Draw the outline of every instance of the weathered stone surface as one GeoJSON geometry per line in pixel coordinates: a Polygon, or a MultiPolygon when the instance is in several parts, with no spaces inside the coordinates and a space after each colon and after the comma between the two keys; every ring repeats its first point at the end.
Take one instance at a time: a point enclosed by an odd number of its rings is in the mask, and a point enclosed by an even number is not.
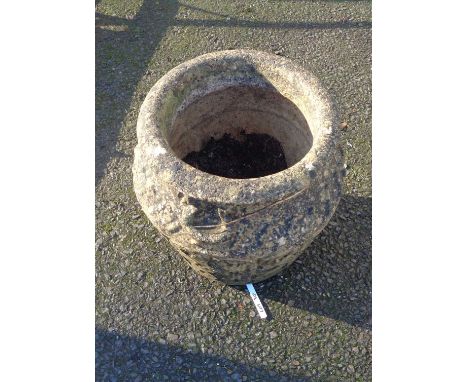
{"type": "Polygon", "coordinates": [[[144,211],[154,226],[166,237],[196,271],[209,278],[216,278],[228,284],[242,284],[261,281],[274,275],[292,263],[329,221],[339,201],[343,174],[342,150],[338,147],[339,121],[330,99],[315,77],[285,58],[250,50],[232,50],[207,54],[181,64],[162,77],[149,92],[141,108],[137,125],[138,144],[135,149],[135,158],[133,169],[135,193],[144,211]],[[234,136],[243,130],[249,133],[266,133],[275,137],[282,145],[288,165],[286,170],[261,178],[233,179],[216,176],[201,171],[180,160],[190,151],[199,150],[211,136],[217,138],[227,131],[234,136]]]}

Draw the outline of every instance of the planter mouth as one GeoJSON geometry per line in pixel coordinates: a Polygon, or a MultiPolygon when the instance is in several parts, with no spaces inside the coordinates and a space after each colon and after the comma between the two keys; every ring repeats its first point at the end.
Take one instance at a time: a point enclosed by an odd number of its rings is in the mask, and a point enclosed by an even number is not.
{"type": "Polygon", "coordinates": [[[142,105],[137,124],[138,146],[145,146],[146,157],[141,162],[148,166],[156,166],[165,180],[175,184],[177,189],[188,196],[225,204],[242,205],[263,204],[293,195],[310,186],[317,178],[317,174],[325,170],[324,165],[336,149],[337,116],[330,98],[315,76],[285,58],[252,50],[231,50],[205,54],[173,68],[153,86],[142,105]],[[185,163],[183,159],[190,152],[200,150],[210,138],[219,139],[225,132],[237,138],[242,132],[269,135],[280,141],[288,167],[282,171],[256,178],[235,179],[210,174],[185,163]]]}

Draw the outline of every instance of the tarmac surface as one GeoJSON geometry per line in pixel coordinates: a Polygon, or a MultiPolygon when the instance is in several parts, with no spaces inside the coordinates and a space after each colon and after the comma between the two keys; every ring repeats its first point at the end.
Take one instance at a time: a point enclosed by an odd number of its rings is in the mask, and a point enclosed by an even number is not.
{"type": "Polygon", "coordinates": [[[205,0],[195,1],[103,0],[96,3],[96,375],[98,381],[371,381],[371,14],[371,1],[324,1],[227,1],[205,0]],[[143,214],[133,191],[131,167],[136,139],[136,121],[141,103],[151,86],[171,68],[189,59],[211,51],[237,48],[257,49],[288,57],[317,75],[335,100],[343,123],[342,141],[349,173],[345,180],[344,195],[331,222],[294,264],[277,276],[255,286],[271,317],[261,321],[246,290],[211,282],[194,273],[152,226],[143,214]]]}

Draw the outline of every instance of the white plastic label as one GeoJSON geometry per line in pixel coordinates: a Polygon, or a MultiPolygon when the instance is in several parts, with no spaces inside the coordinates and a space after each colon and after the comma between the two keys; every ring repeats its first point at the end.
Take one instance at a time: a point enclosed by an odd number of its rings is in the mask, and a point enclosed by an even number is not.
{"type": "Polygon", "coordinates": [[[246,286],[252,299],[257,310],[261,318],[263,319],[267,318],[267,315],[265,310],[258,296],[252,283],[248,283],[250,284],[246,284],[246,286]]]}

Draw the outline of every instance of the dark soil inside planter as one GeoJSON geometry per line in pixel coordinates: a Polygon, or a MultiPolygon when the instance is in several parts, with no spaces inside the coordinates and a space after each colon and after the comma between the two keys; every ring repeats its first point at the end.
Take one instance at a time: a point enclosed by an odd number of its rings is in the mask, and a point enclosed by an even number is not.
{"type": "Polygon", "coordinates": [[[240,179],[266,176],[286,169],[287,165],[281,144],[274,138],[266,134],[246,134],[242,133],[239,140],[235,139],[229,134],[225,134],[221,139],[217,140],[211,138],[201,151],[189,153],[183,160],[194,167],[205,172],[223,177],[240,179]]]}

